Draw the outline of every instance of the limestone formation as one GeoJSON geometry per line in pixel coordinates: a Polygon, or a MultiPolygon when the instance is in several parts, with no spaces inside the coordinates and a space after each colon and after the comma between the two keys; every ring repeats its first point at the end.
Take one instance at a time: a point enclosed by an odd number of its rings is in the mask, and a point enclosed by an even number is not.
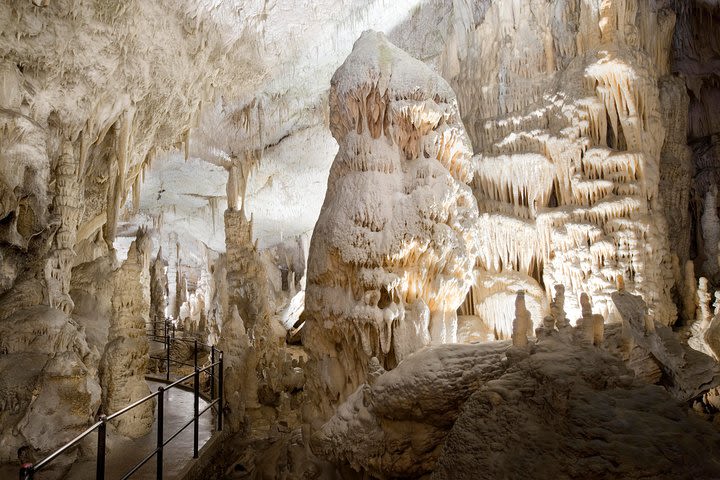
{"type": "Polygon", "coordinates": [[[69,142],[64,142],[56,171],[56,192],[53,202],[53,209],[60,218],[59,227],[54,239],[53,255],[49,258],[45,267],[45,280],[47,287],[47,294],[49,305],[70,315],[73,308],[73,302],[69,295],[70,287],[71,270],[74,258],[73,248],[75,244],[77,230],[82,212],[80,201],[79,162],[78,156],[73,152],[73,145],[69,142]]]}
{"type": "Polygon", "coordinates": [[[233,198],[225,212],[226,252],[225,262],[226,274],[226,307],[219,347],[226,353],[225,360],[229,370],[233,372],[225,390],[230,412],[230,424],[237,429],[244,423],[246,411],[252,409],[261,422],[268,421],[259,410],[261,406],[277,407],[285,389],[284,376],[288,365],[279,349],[280,341],[284,342],[285,331],[279,332],[270,293],[268,275],[257,244],[253,239],[253,220],[246,217],[244,192],[250,171],[237,167],[243,173],[239,176],[231,169],[227,186],[229,198],[233,198]]]}
{"type": "MultiPolygon", "coordinates": [[[[478,345],[454,345],[432,346],[410,356],[391,371],[373,374],[372,382],[360,386],[337,410],[336,414],[313,435],[311,443],[314,452],[338,464],[348,463],[358,472],[378,478],[497,478],[502,477],[585,478],[589,468],[599,476],[641,478],[648,471],[662,479],[680,475],[686,467],[680,459],[702,444],[715,449],[717,432],[677,402],[687,402],[720,381],[719,368],[707,357],[681,345],[668,327],[658,324],[657,331],[647,331],[644,320],[646,308],[641,297],[624,292],[613,293],[614,304],[621,314],[624,326],[610,324],[609,342],[593,347],[582,326],[571,328],[573,335],[541,335],[523,355],[512,355],[507,342],[491,342],[478,345]],[[646,384],[644,375],[635,376],[636,359],[620,346],[649,352],[670,376],[670,385],[658,375],[646,384]],[[639,455],[645,449],[662,452],[669,448],[674,452],[671,460],[655,461],[639,455]],[[686,432],[699,429],[711,437],[699,437],[686,432]],[[602,437],[613,440],[598,442],[594,433],[602,431],[602,437]],[[504,447],[509,443],[523,447],[521,451],[504,447]],[[642,437],[641,451],[635,444],[642,437]]],[[[696,476],[715,475],[720,470],[712,461],[699,460],[692,465],[696,476]]]]}
{"type": "MultiPolygon", "coordinates": [[[[144,231],[139,231],[128,252],[128,257],[114,274],[114,288],[112,300],[113,313],[108,336],[108,341],[101,363],[101,377],[103,389],[103,410],[108,416],[151,393],[145,378],[149,359],[149,345],[146,333],[146,327],[150,312],[150,305],[144,301],[143,291],[144,287],[141,280],[143,270],[149,268],[150,249],[151,243],[144,231]]],[[[139,406],[114,421],[114,426],[120,434],[131,437],[139,437],[149,432],[154,420],[155,401],[150,401],[139,406]]]]}
{"type": "MultiPolygon", "coordinates": [[[[584,291],[592,297],[597,313],[612,317],[611,295],[617,276],[624,275],[628,290],[644,295],[653,316],[666,325],[675,321],[676,313],[671,297],[674,277],[659,187],[664,128],[662,121],[658,80],[669,76],[674,14],[661,5],[634,0],[599,2],[562,1],[551,3],[523,0],[512,2],[492,2],[475,7],[476,23],[465,44],[448,42],[446,55],[460,63],[445,72],[455,89],[475,151],[473,188],[480,212],[481,247],[478,265],[490,277],[512,270],[526,282],[545,289],[549,297],[553,284],[563,283],[567,288],[566,309],[572,320],[580,317],[579,295],[584,291]]],[[[515,292],[505,286],[503,308],[498,308],[499,300],[476,311],[493,328],[508,329],[496,313],[500,310],[511,311],[515,292]]],[[[487,295],[499,296],[492,284],[475,286],[473,296],[478,300],[487,295]]],[[[539,326],[546,311],[533,316],[534,325],[539,326]]]]}
{"type": "Polygon", "coordinates": [[[662,387],[634,382],[632,374],[618,358],[591,347],[564,343],[557,336],[539,343],[534,354],[510,368],[498,378],[485,383],[470,396],[446,438],[430,478],[436,479],[563,478],[642,478],[649,475],[655,478],[712,477],[720,474],[719,467],[698,452],[716,451],[718,431],[675,402],[662,387]],[[703,431],[702,435],[687,435],[688,431],[703,431]]]}
{"type": "Polygon", "coordinates": [[[696,319],[700,324],[702,328],[706,328],[712,317],[710,301],[711,303],[711,295],[708,289],[708,279],[704,277],[700,277],[698,281],[698,286],[696,296],[696,319]]]}
{"type": "MultiPolygon", "coordinates": [[[[605,320],[603,316],[598,314],[593,314],[591,299],[585,292],[581,294],[580,302],[582,309],[582,317],[576,321],[577,329],[578,341],[588,344],[601,345],[604,335],[604,324],[605,320]]],[[[622,287],[622,277],[619,277],[620,281],[618,285],[622,287]]]]}
{"type": "Polygon", "coordinates": [[[555,284],[555,295],[551,304],[551,315],[558,330],[562,331],[567,329],[570,325],[564,309],[565,295],[564,297],[565,287],[561,284],[555,284]]]}
{"type": "MultiPolygon", "coordinates": [[[[260,479],[469,478],[718,478],[720,403],[720,81],[720,2],[716,0],[329,0],[268,2],[260,0],[0,0],[0,478],[17,478],[16,462],[37,461],[86,429],[101,414],[112,413],[150,392],[146,380],[149,345],[144,333],[151,320],[160,336],[167,317],[190,342],[176,342],[170,354],[189,360],[193,338],[223,349],[225,434],[200,451],[225,476],[260,479]]],[[[154,405],[146,403],[109,426],[107,466],[151,429],[154,405]]],[[[96,434],[64,453],[41,476],[85,477],[96,434]]]]}
{"type": "Polygon", "coordinates": [[[525,306],[524,291],[517,292],[517,295],[515,305],[515,318],[513,322],[512,344],[516,347],[526,347],[528,344],[527,333],[532,325],[529,313],[525,306]]]}
{"type": "Polygon", "coordinates": [[[257,408],[257,379],[256,375],[257,359],[254,351],[250,347],[250,342],[236,305],[233,305],[231,311],[222,326],[222,336],[218,348],[224,352],[223,358],[226,378],[224,389],[225,401],[229,407],[227,414],[227,421],[229,428],[235,431],[240,430],[245,420],[245,408],[257,408]]]}
{"type": "Polygon", "coordinates": [[[167,300],[169,293],[165,261],[162,256],[162,249],[159,249],[156,257],[150,268],[150,302],[151,310],[149,319],[153,326],[152,330],[156,336],[161,336],[165,335],[163,323],[166,319],[166,314],[167,300]]]}
{"type": "Polygon", "coordinates": [[[433,346],[411,355],[393,370],[375,377],[371,385],[362,385],[339,407],[335,416],[313,435],[311,445],[314,452],[322,457],[338,463],[349,463],[355,470],[367,472],[379,478],[417,478],[431,471],[442,449],[443,440],[454,423],[468,397],[483,384],[502,375],[508,365],[501,361],[510,346],[508,340],[477,345],[447,345],[433,346]]]}
{"type": "Polygon", "coordinates": [[[441,77],[390,43],[381,33],[365,32],[355,44],[353,51],[333,77],[330,98],[330,128],[340,147],[331,170],[325,201],[310,246],[305,313],[304,342],[311,354],[313,402],[320,406],[321,415],[329,415],[328,406],[343,399],[365,380],[368,359],[376,357],[385,368],[391,368],[409,354],[430,343],[454,342],[457,334],[457,311],[469,287],[476,254],[477,206],[467,183],[471,178],[470,150],[453,92],[441,77]]]}
{"type": "Polygon", "coordinates": [[[614,292],[612,296],[613,302],[623,320],[620,332],[615,324],[612,342],[607,348],[622,357],[634,371],[639,379],[652,379],[650,383],[660,382],[662,373],[663,381],[669,393],[679,400],[684,401],[697,397],[700,393],[716,385],[720,380],[720,366],[711,358],[683,344],[670,328],[654,320],[647,313],[647,307],[642,297],[625,292],[614,292]]]}

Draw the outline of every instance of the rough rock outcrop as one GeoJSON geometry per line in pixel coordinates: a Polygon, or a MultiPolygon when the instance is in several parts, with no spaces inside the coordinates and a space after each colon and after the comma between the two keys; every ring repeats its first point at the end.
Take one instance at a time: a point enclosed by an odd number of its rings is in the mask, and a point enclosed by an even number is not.
{"type": "Polygon", "coordinates": [[[348,463],[360,473],[378,478],[509,478],[648,478],[715,478],[720,472],[717,462],[701,453],[720,449],[720,434],[685,406],[718,385],[720,370],[710,358],[681,344],[669,327],[648,319],[642,297],[622,291],[613,293],[613,301],[622,316],[622,325],[611,324],[600,342],[595,315],[588,311],[577,327],[568,326],[555,330],[553,315],[539,331],[537,339],[519,347],[501,341],[474,345],[430,346],[408,357],[391,371],[385,372],[375,360],[369,365],[369,382],[361,386],[338,408],[336,414],[315,433],[310,443],[314,453],[339,465],[348,463]],[[653,363],[664,375],[649,375],[646,363],[653,363]],[[589,319],[590,329],[582,324],[589,319]]]}
{"type": "Polygon", "coordinates": [[[715,428],[681,406],[661,387],[637,382],[621,360],[591,346],[568,343],[555,335],[540,340],[529,357],[513,365],[500,377],[487,383],[470,397],[447,437],[431,478],[445,480],[514,478],[567,479],[605,478],[641,479],[714,478],[720,475],[720,467],[712,458],[720,448],[720,436],[715,428]]]}
{"type": "Polygon", "coordinates": [[[470,395],[487,381],[497,378],[508,366],[504,357],[510,346],[508,340],[478,345],[443,345],[424,349],[410,356],[391,371],[385,372],[374,359],[371,369],[369,384],[364,384],[339,407],[334,417],[312,436],[311,447],[318,456],[340,464],[348,463],[358,471],[363,469],[379,478],[416,478],[432,470],[439,455],[443,440],[460,414],[462,406],[470,395]]]}
{"type": "MultiPolygon", "coordinates": [[[[678,336],[671,328],[656,321],[647,313],[648,309],[642,297],[622,291],[612,293],[612,300],[622,319],[622,326],[616,325],[608,333],[608,349],[615,352],[629,364],[630,368],[634,370],[637,377],[647,380],[654,376],[647,374],[647,366],[655,363],[655,367],[662,376],[662,382],[670,394],[682,401],[688,401],[720,383],[720,366],[710,357],[693,349],[681,342],[678,336]],[[645,362],[637,361],[645,357],[645,362]]],[[[651,383],[659,383],[661,379],[660,375],[655,375],[651,383]]]]}
{"type": "Polygon", "coordinates": [[[310,246],[305,313],[304,342],[311,354],[313,408],[320,407],[321,416],[330,414],[328,406],[342,400],[366,379],[368,359],[376,357],[384,368],[391,368],[408,355],[428,343],[454,342],[457,334],[457,311],[469,286],[476,253],[477,206],[467,183],[471,178],[470,150],[453,93],[445,81],[429,68],[388,42],[381,33],[365,32],[355,44],[353,51],[333,77],[330,98],[330,128],[340,147],[330,173],[325,201],[310,246]]]}

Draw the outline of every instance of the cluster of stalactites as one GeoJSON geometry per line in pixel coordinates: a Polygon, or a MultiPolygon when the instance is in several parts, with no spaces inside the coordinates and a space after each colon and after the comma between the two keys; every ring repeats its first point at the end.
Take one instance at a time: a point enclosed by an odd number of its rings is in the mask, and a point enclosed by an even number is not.
{"type": "MultiPolygon", "coordinates": [[[[398,145],[406,160],[411,160],[421,157],[437,159],[457,180],[467,184],[473,176],[473,167],[469,160],[469,146],[463,132],[457,127],[461,125],[455,101],[438,97],[430,98],[419,89],[407,94],[387,91],[381,92],[377,82],[359,85],[356,90],[340,94],[335,90],[331,90],[331,129],[338,142],[344,142],[351,131],[362,137],[367,132],[369,138],[376,139],[383,137],[391,145],[398,145]]],[[[361,171],[367,168],[362,165],[356,166],[361,171]]]]}
{"type": "Polygon", "coordinates": [[[257,167],[261,157],[262,151],[251,150],[245,153],[244,158],[233,158],[231,163],[228,167],[228,181],[226,185],[226,192],[229,210],[244,210],[248,183],[253,170],[257,167]]]}

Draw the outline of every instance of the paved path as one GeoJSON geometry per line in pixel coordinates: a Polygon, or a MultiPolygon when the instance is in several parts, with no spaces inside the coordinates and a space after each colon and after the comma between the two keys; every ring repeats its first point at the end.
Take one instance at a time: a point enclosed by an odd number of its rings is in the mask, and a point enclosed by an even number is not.
{"type": "MultiPolygon", "coordinates": [[[[150,433],[138,439],[128,439],[123,437],[109,438],[106,456],[106,480],[119,480],[126,472],[147,455],[156,447],[157,427],[157,417],[150,433]]],[[[193,393],[183,390],[175,388],[165,392],[164,421],[164,436],[166,440],[192,418],[193,410],[193,393]]],[[[166,446],[164,452],[164,479],[175,479],[179,474],[193,459],[193,428],[191,424],[166,446]]],[[[95,480],[95,460],[76,463],[64,480],[95,480]]],[[[199,426],[199,449],[205,444],[214,431],[216,421],[211,409],[200,417],[199,426]]],[[[130,478],[143,480],[156,478],[156,458],[152,458],[130,478]]],[[[0,465],[0,480],[19,478],[17,466],[8,465],[0,465]]],[[[43,480],[57,477],[41,472],[35,475],[35,480],[43,480]]],[[[152,381],[148,381],[151,391],[155,392],[162,383],[152,381]]],[[[201,398],[199,402],[200,412],[208,404],[201,398]]],[[[96,441],[96,434],[92,434],[88,437],[96,441]]]]}

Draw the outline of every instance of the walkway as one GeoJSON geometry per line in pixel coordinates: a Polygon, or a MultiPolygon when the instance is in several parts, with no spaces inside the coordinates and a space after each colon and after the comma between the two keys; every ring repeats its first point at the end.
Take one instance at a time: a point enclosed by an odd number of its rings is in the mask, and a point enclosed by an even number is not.
{"type": "MultiPolygon", "coordinates": [[[[106,480],[117,480],[152,451],[156,448],[157,418],[150,433],[138,439],[129,439],[108,434],[106,461],[106,480]]],[[[166,440],[193,417],[193,393],[177,388],[165,392],[164,420],[164,436],[166,440]]],[[[193,428],[191,424],[164,448],[164,479],[175,479],[188,464],[193,461],[193,428]]],[[[95,480],[95,463],[94,458],[74,464],[69,473],[63,480],[95,480]]],[[[215,416],[209,411],[199,417],[199,449],[203,446],[211,436],[215,428],[215,416]]],[[[156,478],[156,460],[155,456],[130,478],[134,479],[149,480],[156,478]]],[[[18,479],[18,466],[1,465],[0,470],[0,479],[18,479]]],[[[35,480],[53,478],[52,468],[45,473],[41,471],[35,475],[35,480]]],[[[148,381],[151,391],[155,392],[163,383],[148,381]]],[[[200,411],[208,405],[201,397],[199,404],[200,411]]],[[[93,434],[91,436],[93,445],[97,436],[93,434]]]]}

